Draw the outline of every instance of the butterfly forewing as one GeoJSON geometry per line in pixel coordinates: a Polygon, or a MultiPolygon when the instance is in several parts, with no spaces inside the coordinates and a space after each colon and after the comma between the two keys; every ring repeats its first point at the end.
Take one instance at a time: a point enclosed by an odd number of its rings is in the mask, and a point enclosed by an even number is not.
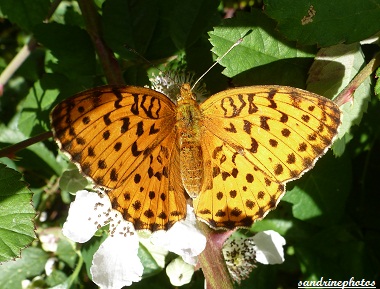
{"type": "Polygon", "coordinates": [[[182,185],[173,184],[173,180],[178,172],[178,166],[171,166],[171,162],[178,162],[178,150],[175,139],[175,115],[176,107],[166,96],[147,88],[129,86],[123,87],[106,86],[83,92],[62,102],[55,107],[51,114],[51,120],[54,136],[61,149],[69,155],[73,162],[77,164],[82,173],[91,179],[98,186],[107,190],[114,208],[119,210],[127,220],[131,221],[141,229],[162,229],[167,228],[174,222],[184,218],[186,211],[182,185]]]}
{"type": "Polygon", "coordinates": [[[312,168],[315,162],[327,149],[332,144],[340,124],[340,110],[332,101],[306,91],[289,87],[279,86],[254,86],[227,90],[216,94],[201,104],[203,118],[202,123],[204,130],[204,141],[202,145],[205,157],[210,165],[207,180],[199,197],[194,203],[196,214],[203,220],[215,227],[233,228],[239,226],[249,226],[254,220],[262,218],[270,209],[275,207],[284,192],[286,182],[298,178],[306,171],[312,168]]]}

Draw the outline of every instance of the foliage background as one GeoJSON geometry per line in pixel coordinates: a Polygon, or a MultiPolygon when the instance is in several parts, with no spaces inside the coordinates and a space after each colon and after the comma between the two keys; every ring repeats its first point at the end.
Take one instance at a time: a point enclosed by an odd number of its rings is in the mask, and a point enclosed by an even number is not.
{"type": "MultiPolygon", "coordinates": [[[[203,80],[211,94],[233,85],[278,84],[308,89],[328,97],[334,97],[379,49],[378,42],[360,42],[380,31],[380,0],[322,0],[314,1],[266,0],[262,3],[229,1],[193,0],[136,1],[130,0],[61,1],[39,0],[0,0],[0,69],[17,68],[11,79],[0,77],[4,90],[0,102],[0,148],[49,130],[49,113],[54,104],[77,92],[106,83],[149,84],[149,77],[158,70],[129,49],[133,49],[164,71],[183,68],[199,76],[222,54],[238,39],[248,32],[242,43],[228,54],[203,80]],[[30,55],[18,65],[10,62],[28,42],[31,49],[30,55]]],[[[340,138],[329,152],[317,164],[313,170],[288,185],[288,192],[275,210],[249,230],[242,230],[243,234],[269,229],[277,230],[287,241],[285,262],[280,265],[266,266],[261,264],[238,288],[294,288],[300,280],[350,280],[379,280],[380,256],[380,211],[378,207],[380,196],[378,177],[380,172],[379,99],[373,93],[377,78],[370,78],[358,89],[353,102],[344,105],[344,121],[340,138]]],[[[0,262],[0,288],[21,288],[21,280],[34,280],[30,287],[95,288],[88,273],[92,256],[103,237],[96,237],[81,247],[76,247],[60,234],[73,193],[87,184],[59,152],[50,138],[1,159],[0,171],[0,262]],[[47,277],[44,268],[48,258],[55,258],[55,266],[52,274],[47,277]],[[54,234],[57,247],[50,249],[45,240],[49,234],[54,234]]],[[[141,249],[147,269],[143,280],[130,288],[171,288],[164,270],[155,264],[148,252],[141,249]]],[[[204,288],[202,273],[197,272],[186,288],[204,288]]]]}

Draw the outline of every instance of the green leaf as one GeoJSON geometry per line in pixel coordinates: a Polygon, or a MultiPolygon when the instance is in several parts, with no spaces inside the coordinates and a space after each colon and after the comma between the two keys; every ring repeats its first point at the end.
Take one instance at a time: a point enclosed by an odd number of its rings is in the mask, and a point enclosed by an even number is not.
{"type": "Polygon", "coordinates": [[[380,99],[380,79],[379,81],[380,77],[380,68],[378,68],[376,72],[377,82],[376,80],[375,89],[375,93],[380,99]]]}
{"type": "Polygon", "coordinates": [[[303,241],[299,242],[295,245],[295,251],[300,263],[303,272],[305,276],[315,275],[317,280],[324,276],[335,276],[334,280],[345,280],[349,276],[359,276],[368,280],[373,280],[373,274],[377,274],[378,268],[375,258],[372,257],[374,253],[368,242],[365,242],[360,235],[360,229],[353,223],[346,222],[346,226],[341,225],[328,227],[322,230],[315,232],[303,241]]]}
{"type": "Polygon", "coordinates": [[[145,246],[140,243],[140,245],[138,251],[138,256],[140,259],[144,267],[143,277],[145,278],[157,274],[163,270],[157,263],[153,257],[151,253],[145,246]]]}
{"type": "Polygon", "coordinates": [[[88,183],[87,179],[80,174],[78,170],[79,169],[71,169],[73,170],[68,170],[64,171],[60,179],[60,183],[59,184],[61,189],[69,192],[74,193],[85,188],[88,184],[88,183]]]}
{"type": "Polygon", "coordinates": [[[237,287],[240,289],[264,288],[276,288],[276,277],[278,273],[278,269],[274,266],[262,266],[258,265],[258,267],[254,269],[250,275],[250,278],[242,281],[241,286],[237,287]]]}
{"type": "Polygon", "coordinates": [[[55,286],[50,289],[64,289],[77,288],[72,286],[79,281],[78,274],[80,274],[83,264],[83,259],[75,249],[76,245],[65,237],[61,237],[58,243],[58,247],[56,253],[58,258],[70,266],[73,270],[70,276],[68,278],[63,272],[56,270],[52,271],[54,275],[52,279],[49,280],[50,275],[47,279],[47,284],[50,281],[53,281],[55,286]]]}
{"type": "Polygon", "coordinates": [[[172,18],[170,29],[172,39],[178,49],[184,49],[190,46],[198,40],[201,35],[212,28],[211,24],[216,24],[215,20],[219,21],[220,17],[216,15],[216,9],[218,6],[218,1],[200,0],[187,0],[183,1],[173,1],[173,9],[169,9],[171,20],[172,18]],[[181,18],[177,16],[181,14],[181,18]]]}
{"type": "Polygon", "coordinates": [[[51,289],[70,289],[73,282],[73,281],[70,280],[72,279],[66,279],[64,282],[55,286],[50,288],[51,289]]]}
{"type": "MultiPolygon", "coordinates": [[[[200,77],[206,71],[216,62],[211,51],[212,47],[208,39],[202,37],[192,46],[186,49],[186,70],[190,72],[195,73],[195,79],[200,77]]],[[[222,74],[223,66],[217,65],[206,73],[200,82],[205,84],[208,91],[213,94],[226,89],[226,83],[228,83],[228,78],[222,74]]]]}
{"type": "Polygon", "coordinates": [[[77,26],[81,27],[85,27],[84,19],[83,19],[81,10],[77,1],[72,1],[70,2],[64,2],[59,5],[55,11],[51,18],[51,22],[56,22],[62,24],[77,26]]]}
{"type": "Polygon", "coordinates": [[[294,226],[292,216],[292,205],[285,201],[281,200],[276,209],[269,212],[267,216],[263,219],[256,222],[254,224],[250,229],[250,231],[255,232],[259,232],[267,230],[273,230],[279,233],[280,235],[285,236],[288,231],[292,230],[294,226]]]}
{"type": "Polygon", "coordinates": [[[39,80],[30,90],[28,95],[25,100],[23,104],[23,110],[20,116],[19,123],[19,128],[25,135],[29,136],[38,134],[47,131],[49,126],[47,122],[49,118],[49,109],[59,93],[57,89],[49,90],[43,89],[39,80]]]}
{"type": "Polygon", "coordinates": [[[250,229],[254,232],[259,232],[267,230],[273,230],[277,232],[283,236],[285,236],[288,230],[289,231],[293,226],[292,221],[288,220],[276,219],[266,217],[266,218],[255,223],[253,227],[250,229]]]}
{"type": "Polygon", "coordinates": [[[33,219],[36,213],[31,204],[32,193],[28,189],[26,184],[20,180],[21,178],[21,174],[13,170],[8,168],[4,165],[0,163],[0,262],[6,261],[12,258],[18,257],[21,249],[25,248],[29,244],[35,239],[34,226],[33,219]]]}
{"type": "MultiPolygon", "coordinates": [[[[67,278],[66,274],[61,271],[54,269],[48,277],[47,275],[46,282],[49,287],[57,286],[62,286],[62,282],[63,284],[67,279],[67,278]]],[[[66,288],[68,288],[67,286],[66,288]]]]}
{"type": "Polygon", "coordinates": [[[1,266],[0,275],[0,289],[22,289],[21,282],[23,280],[40,275],[44,270],[45,265],[49,257],[49,255],[41,249],[32,247],[24,249],[21,255],[21,258],[14,261],[9,261],[0,265],[1,266]]]}
{"type": "Polygon", "coordinates": [[[269,16],[277,21],[279,31],[285,35],[288,39],[295,40],[304,45],[308,45],[317,44],[323,47],[334,45],[340,43],[353,43],[368,38],[380,30],[380,6],[378,0],[349,0],[335,0],[301,1],[277,0],[265,0],[265,11],[269,16]]]}
{"type": "Polygon", "coordinates": [[[96,73],[96,62],[94,48],[90,38],[87,32],[79,27],[59,24],[55,23],[50,23],[46,24],[41,24],[36,27],[34,32],[35,38],[51,51],[53,55],[57,58],[58,62],[51,65],[55,72],[60,72],[72,80],[81,81],[85,84],[89,82],[96,73]]]}
{"type": "Polygon", "coordinates": [[[216,22],[219,18],[215,12],[218,2],[201,0],[193,1],[163,1],[159,2],[150,0],[137,2],[121,0],[108,0],[103,4],[102,24],[105,40],[112,50],[125,58],[132,58],[137,56],[131,54],[128,48],[133,48],[139,53],[144,55],[150,59],[156,59],[171,56],[175,53],[188,47],[195,43],[201,35],[212,27],[211,24],[216,22]],[[139,11],[145,12],[139,15],[139,11]],[[183,17],[178,17],[181,13],[183,17]],[[182,11],[186,11],[185,15],[182,11]]]}
{"type": "Polygon", "coordinates": [[[132,4],[131,1],[119,0],[109,0],[104,2],[103,9],[102,22],[106,42],[114,51],[125,57],[131,54],[127,48],[133,48],[139,53],[144,54],[146,51],[149,44],[149,41],[152,37],[158,21],[158,13],[156,13],[158,6],[158,2],[150,0],[148,1],[139,1],[132,4]],[[135,12],[144,10],[144,15],[135,12]]]}
{"type": "Polygon", "coordinates": [[[309,66],[314,55],[309,48],[300,49],[296,47],[295,43],[283,40],[281,36],[275,31],[275,23],[258,10],[254,10],[250,13],[238,13],[236,18],[223,20],[223,26],[217,27],[210,33],[210,41],[214,47],[212,51],[219,57],[225,53],[237,40],[246,35],[241,43],[227,54],[219,63],[225,67],[223,74],[229,77],[234,77],[234,83],[239,85],[243,84],[247,85],[258,84],[285,84],[300,87],[304,87],[305,80],[305,74],[309,66]]]}
{"type": "Polygon", "coordinates": [[[83,85],[86,81],[83,82],[74,80],[72,81],[63,75],[56,73],[49,73],[51,74],[46,74],[30,88],[28,95],[22,105],[22,110],[18,122],[18,127],[26,136],[33,136],[46,131],[50,130],[50,122],[49,117],[50,111],[57,99],[63,99],[83,89],[83,85]]]}
{"type": "MultiPolygon", "coordinates": [[[[321,49],[318,53],[313,64],[310,69],[307,83],[307,89],[311,91],[326,97],[332,99],[342,90],[346,87],[353,78],[365,64],[365,60],[360,45],[357,43],[348,45],[340,44],[327,48],[321,49]]],[[[367,110],[368,104],[371,94],[371,87],[370,80],[366,79],[355,92],[352,100],[343,105],[341,109],[343,112],[342,124],[339,130],[338,139],[333,147],[335,154],[340,155],[343,153],[347,139],[343,136],[348,133],[353,125],[359,125],[363,115],[367,110]]]]}
{"type": "Polygon", "coordinates": [[[35,25],[43,22],[43,21],[48,15],[50,4],[50,0],[35,0],[31,1],[27,0],[11,0],[13,1],[5,0],[0,0],[0,5],[2,14],[6,15],[11,21],[27,31],[31,31],[35,25]]]}
{"type": "Polygon", "coordinates": [[[60,238],[58,242],[58,244],[56,254],[59,258],[61,260],[68,264],[71,268],[74,268],[78,257],[76,252],[71,242],[70,242],[65,238],[60,238]]]}
{"type": "Polygon", "coordinates": [[[325,226],[331,225],[331,223],[338,222],[343,215],[347,197],[352,184],[345,180],[350,179],[350,174],[351,170],[349,161],[345,157],[337,158],[333,157],[331,153],[329,153],[320,159],[314,168],[295,183],[295,187],[286,193],[283,200],[293,204],[293,216],[298,219],[320,225],[325,226]]]}
{"type": "MultiPolygon", "coordinates": [[[[217,92],[232,86],[263,84],[281,84],[305,88],[309,72],[309,89],[326,96],[336,95],[357,72],[379,49],[378,44],[355,44],[320,50],[313,65],[318,46],[302,47],[301,43],[338,43],[345,40],[366,38],[373,27],[380,25],[374,14],[378,10],[372,7],[380,0],[314,1],[267,0],[262,8],[269,10],[278,5],[278,11],[272,11],[275,18],[259,9],[235,14],[232,19],[221,20],[240,9],[247,1],[239,2],[230,10],[228,1],[186,0],[143,1],[127,0],[95,0],[96,12],[88,18],[92,23],[99,20],[103,29],[100,36],[115,54],[127,83],[147,85],[150,71],[156,70],[129,51],[124,45],[131,46],[164,71],[185,67],[199,76],[238,39],[250,31],[239,46],[235,47],[225,59],[208,73],[203,80],[210,92],[217,92]],[[368,9],[364,17],[352,14],[352,5],[360,6],[368,9]],[[309,14],[310,5],[318,9],[313,17],[301,20],[309,14]],[[210,34],[212,45],[208,40],[207,32],[217,26],[210,34]],[[335,25],[331,25],[333,19],[343,20],[335,25]],[[320,14],[331,7],[331,14],[320,14]],[[229,77],[222,75],[221,70],[225,68],[229,77]]],[[[377,279],[380,252],[378,179],[379,171],[380,102],[377,96],[368,101],[369,85],[364,83],[365,92],[356,91],[353,103],[347,105],[342,127],[347,132],[334,146],[334,151],[338,145],[344,159],[334,159],[330,152],[318,161],[315,168],[298,180],[287,184],[288,191],[277,207],[250,229],[241,231],[249,235],[258,230],[273,229],[283,234],[287,241],[285,263],[273,266],[258,265],[249,278],[235,288],[286,288],[302,280],[318,279],[322,276],[336,280],[345,275],[372,280],[377,279]],[[348,131],[348,126],[361,122],[353,127],[348,131]]],[[[34,31],[39,44],[29,59],[4,87],[4,94],[0,99],[0,147],[26,138],[17,128],[28,134],[49,130],[49,113],[53,105],[70,95],[104,82],[102,69],[103,55],[95,56],[95,47],[91,41],[77,1],[62,1],[47,25],[41,22],[44,16],[38,8],[45,1],[0,0],[0,14],[7,12],[10,22],[6,18],[1,24],[1,41],[0,70],[14,67],[11,61],[34,31]]],[[[50,139],[20,152],[6,163],[24,172],[24,178],[34,191],[34,203],[44,215],[36,223],[37,230],[54,228],[59,230],[67,214],[72,195],[58,187],[58,178],[65,189],[75,190],[82,185],[78,178],[70,174],[61,176],[67,163],[58,152],[54,141],[50,139]]],[[[95,288],[83,265],[83,257],[89,270],[92,258],[101,241],[102,228],[88,244],[65,244],[47,255],[55,257],[56,271],[48,278],[43,269],[47,254],[35,248],[45,259],[39,263],[25,258],[28,249],[22,251],[22,259],[0,265],[0,288],[19,289],[24,278],[32,280],[31,286],[42,288],[62,282],[53,288],[95,288]],[[24,262],[10,270],[7,265],[24,262]]],[[[145,245],[149,252],[140,247],[140,256],[147,267],[143,281],[132,284],[132,288],[173,288],[164,269],[159,269],[152,259],[162,268],[163,262],[145,245]]],[[[182,288],[203,288],[205,282],[199,269],[190,283],[182,288]]],[[[254,1],[257,8],[264,1],[254,1]]],[[[378,78],[371,79],[379,86],[378,78]]],[[[166,257],[168,262],[174,253],[166,257]]]]}

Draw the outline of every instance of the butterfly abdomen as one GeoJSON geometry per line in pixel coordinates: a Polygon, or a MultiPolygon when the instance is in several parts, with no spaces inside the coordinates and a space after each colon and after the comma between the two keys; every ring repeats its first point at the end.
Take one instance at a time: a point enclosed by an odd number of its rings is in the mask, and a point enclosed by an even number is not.
{"type": "Polygon", "coordinates": [[[180,147],[180,168],[182,183],[190,197],[195,198],[199,195],[202,186],[203,178],[203,158],[201,146],[201,136],[200,129],[201,113],[199,107],[190,90],[190,87],[185,84],[181,90],[181,97],[178,101],[177,106],[177,121],[176,125],[179,145],[180,147]]]}

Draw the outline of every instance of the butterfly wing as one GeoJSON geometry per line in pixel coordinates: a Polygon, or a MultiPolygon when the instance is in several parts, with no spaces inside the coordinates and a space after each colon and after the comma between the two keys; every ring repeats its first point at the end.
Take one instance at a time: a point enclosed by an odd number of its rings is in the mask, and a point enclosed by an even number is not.
{"type": "Polygon", "coordinates": [[[319,157],[324,154],[335,138],[340,122],[340,110],[332,101],[315,94],[299,89],[281,86],[254,86],[227,90],[214,95],[200,105],[203,116],[203,141],[202,148],[205,162],[205,179],[201,194],[193,203],[197,216],[215,228],[249,227],[257,219],[263,218],[269,210],[275,207],[285,191],[285,184],[289,181],[299,178],[303,173],[311,169],[319,157]]]}
{"type": "Polygon", "coordinates": [[[61,150],[67,153],[83,174],[89,178],[99,187],[104,188],[111,200],[113,207],[121,212],[126,220],[133,222],[137,229],[145,229],[156,230],[169,228],[173,223],[185,217],[186,211],[186,201],[182,185],[175,181],[179,176],[179,150],[176,140],[175,129],[175,105],[164,95],[148,88],[129,86],[120,87],[106,86],[86,91],[72,97],[58,104],[51,113],[51,123],[54,136],[61,150]]]}

